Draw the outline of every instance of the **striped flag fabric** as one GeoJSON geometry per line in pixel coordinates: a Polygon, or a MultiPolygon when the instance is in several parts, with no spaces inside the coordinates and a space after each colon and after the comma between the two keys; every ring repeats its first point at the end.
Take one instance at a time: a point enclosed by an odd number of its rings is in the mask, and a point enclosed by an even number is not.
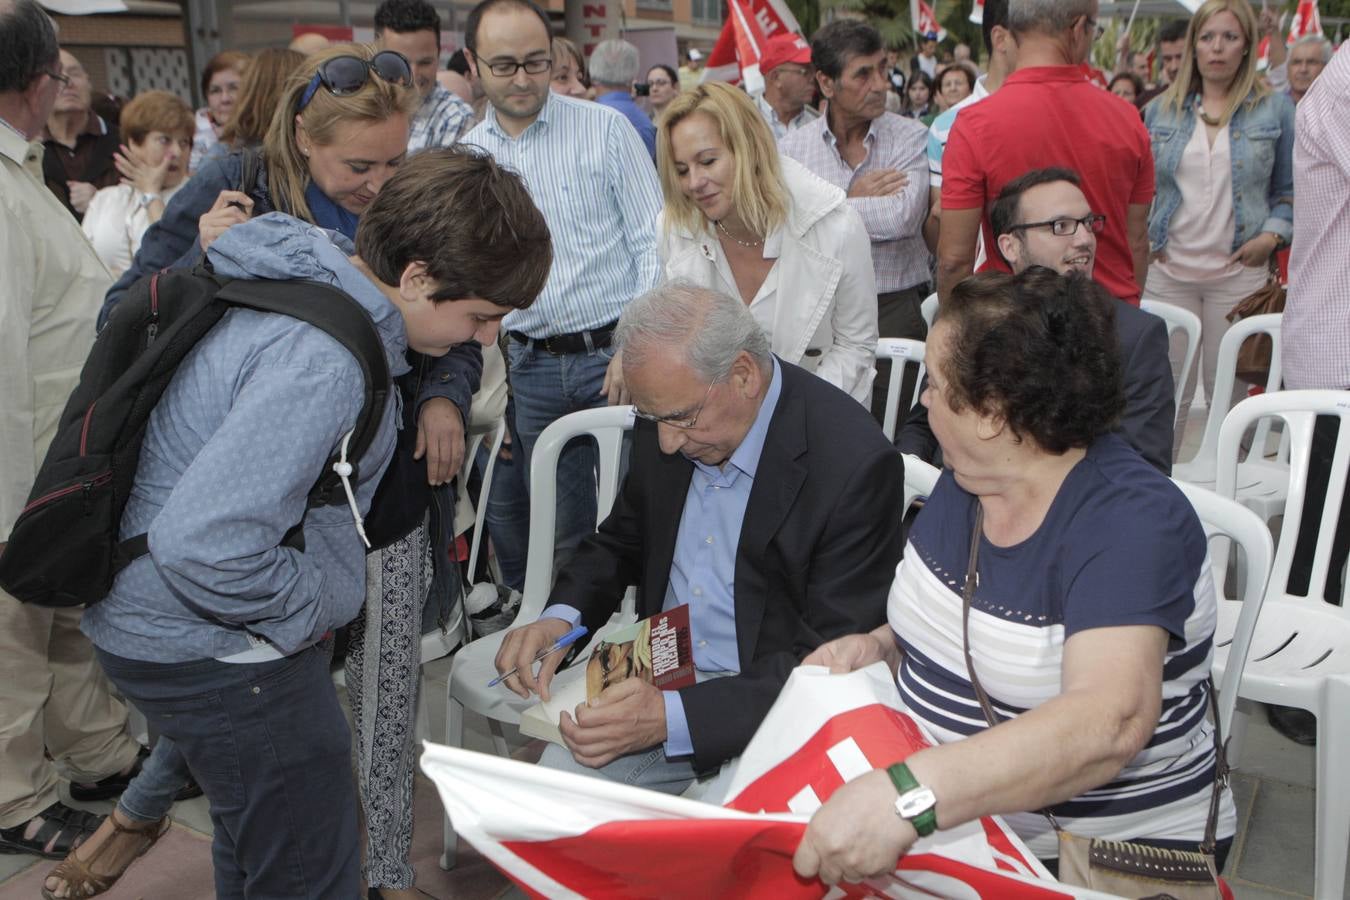
{"type": "Polygon", "coordinates": [[[728,786],[725,807],[455,748],[426,743],[421,766],[435,784],[457,833],[533,897],[561,898],[660,897],[675,900],[849,898],[997,897],[1012,900],[1054,900],[1105,896],[1054,882],[1012,831],[996,818],[987,818],[919,840],[894,872],[858,885],[827,886],[797,877],[790,862],[813,810],[850,778],[928,745],[922,730],[900,707],[899,694],[884,664],[834,677],[816,666],[798,668],[731,776],[717,783],[728,786]]]}

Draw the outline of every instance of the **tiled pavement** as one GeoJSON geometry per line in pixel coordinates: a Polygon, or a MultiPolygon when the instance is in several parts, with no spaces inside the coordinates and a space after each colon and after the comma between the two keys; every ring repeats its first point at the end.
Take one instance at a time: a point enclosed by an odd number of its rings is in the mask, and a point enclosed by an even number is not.
{"type": "MultiPolygon", "coordinates": [[[[1239,833],[1225,873],[1239,900],[1270,900],[1311,897],[1313,887],[1314,785],[1314,750],[1291,743],[1270,729],[1261,715],[1255,715],[1248,730],[1240,769],[1233,782],[1239,817],[1239,833]]],[[[176,827],[105,896],[110,900],[208,900],[211,896],[210,825],[204,798],[178,804],[174,812],[176,827]]],[[[524,896],[478,855],[462,844],[459,864],[450,873],[440,870],[441,820],[439,801],[430,783],[420,776],[417,783],[413,859],[420,888],[439,900],[491,900],[524,896]]],[[[43,875],[53,864],[30,856],[0,855],[0,900],[36,900],[43,875]]],[[[446,659],[428,666],[431,735],[443,733],[446,659]]],[[[466,717],[466,742],[471,748],[491,752],[485,722],[466,717]]],[[[1187,443],[1193,445],[1202,424],[1193,420],[1187,443]]],[[[106,811],[110,804],[87,804],[86,808],[106,811]]],[[[1350,898],[1349,878],[1342,896],[1350,898]]]]}

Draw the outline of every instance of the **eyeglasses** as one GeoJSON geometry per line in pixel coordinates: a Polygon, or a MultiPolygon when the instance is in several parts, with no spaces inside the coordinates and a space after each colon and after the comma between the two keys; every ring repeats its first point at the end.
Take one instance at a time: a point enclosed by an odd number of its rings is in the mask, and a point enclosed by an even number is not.
{"type": "Polygon", "coordinates": [[[703,399],[687,418],[682,412],[667,416],[661,416],[645,412],[634,407],[634,416],[652,422],[659,425],[663,424],[672,427],[686,430],[696,427],[697,421],[710,396],[712,390],[722,379],[718,379],[710,383],[703,399]]]}
{"type": "Polygon", "coordinates": [[[1049,227],[1053,235],[1060,237],[1073,236],[1080,226],[1087,226],[1095,235],[1103,232],[1107,220],[1105,215],[1097,214],[1091,214],[1080,219],[1069,217],[1060,217],[1052,220],[1014,225],[1009,228],[1008,232],[1036,228],[1049,227]]]}
{"type": "Polygon", "coordinates": [[[514,60],[480,63],[486,66],[494,76],[502,78],[513,78],[518,70],[524,69],[527,74],[541,74],[550,70],[553,63],[552,58],[544,57],[542,58],[533,58],[522,62],[514,60]]]}
{"type": "Polygon", "coordinates": [[[335,96],[348,96],[358,92],[368,83],[371,71],[383,81],[408,88],[413,84],[411,67],[406,57],[396,51],[385,50],[377,53],[368,61],[356,56],[347,55],[335,57],[326,61],[320,66],[300,99],[297,110],[303,110],[311,101],[321,85],[335,96]]]}
{"type": "Polygon", "coordinates": [[[672,82],[666,79],[649,79],[648,84],[653,87],[668,87],[672,85],[672,82]]]}
{"type": "Polygon", "coordinates": [[[60,83],[63,87],[71,85],[71,78],[61,73],[52,71],[44,72],[54,80],[60,83]]]}

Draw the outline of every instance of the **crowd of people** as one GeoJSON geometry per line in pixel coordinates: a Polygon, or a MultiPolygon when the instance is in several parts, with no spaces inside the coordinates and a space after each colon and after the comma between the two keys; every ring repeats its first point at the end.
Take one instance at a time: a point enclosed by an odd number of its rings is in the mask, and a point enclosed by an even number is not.
{"type": "MultiPolygon", "coordinates": [[[[810,36],[773,35],[761,50],[762,91],[698,78],[699,53],[645,67],[637,46],[611,38],[583,55],[531,0],[481,0],[444,69],[440,15],[424,0],[383,0],[370,45],[314,41],[211,58],[201,74],[202,110],[167,91],[146,91],[100,115],[88,74],[34,0],[0,0],[0,553],[34,505],[28,497],[91,347],[187,281],[312,281],[341,290],[374,329],[393,385],[358,459],[345,456],[366,411],[359,359],[306,319],[232,306],[181,361],[149,415],[117,535],[144,545],[88,609],[42,607],[0,592],[0,850],[61,860],[42,886],[48,899],[102,894],[166,832],[174,800],[206,793],[218,897],[417,897],[409,858],[420,640],[477,576],[455,565],[467,433],[504,416],[509,430],[485,504],[501,592],[472,618],[481,632],[510,621],[527,566],[529,465],[544,429],[577,410],[630,403],[636,418],[613,511],[597,523],[595,446],[575,441],[559,457],[552,589],[542,615],[507,632],[496,661],[507,691],[547,697],[561,655],[536,657],[578,624],[596,631],[636,585],[640,617],[688,603],[698,684],[668,693],[632,678],[564,717],[540,764],[676,793],[737,758],[800,662],[846,671],[883,661],[936,746],[841,788],[814,817],[794,861],[799,873],[831,884],[888,870],[920,835],[998,813],[1055,869],[1057,831],[1191,850],[1211,831],[1220,868],[1237,828],[1231,794],[1209,809],[1217,764],[1207,706],[1216,602],[1203,529],[1170,475],[1199,385],[1213,397],[1218,349],[1234,306],[1278,275],[1277,253],[1292,248],[1283,349],[1286,386],[1350,389],[1350,57],[1318,37],[1275,49],[1263,74],[1256,51],[1275,23],[1244,0],[1206,0],[1189,19],[1166,22],[1149,54],[1120,43],[1118,72],[1102,78],[1087,63],[1100,34],[1097,0],[985,0],[982,69],[964,43],[941,60],[937,35],[924,35],[907,68],[868,23],[841,17],[810,36]],[[892,442],[879,428],[891,398],[879,338],[925,340],[927,373],[892,442]],[[1202,320],[1201,366],[1175,402],[1183,352],[1141,297],[1190,311],[1202,320]],[[904,452],[944,469],[919,516],[904,524],[904,452]],[[330,678],[336,632],[343,636],[350,730],[330,678]],[[147,750],[128,733],[127,703],[143,712],[156,739],[147,750]],[[105,818],[66,805],[58,783],[77,801],[118,798],[105,818]],[[342,478],[332,503],[316,501],[316,480],[330,465],[342,478]],[[390,517],[409,523],[370,545],[390,517]]],[[[1318,427],[1313,478],[1331,468],[1335,429],[1318,427]]],[[[1334,523],[1333,573],[1350,553],[1350,521],[1334,523]]],[[[1310,725],[1285,710],[1271,720],[1302,741],[1310,725]]],[[[1306,581],[1315,524],[1295,558],[1306,581]]]]}

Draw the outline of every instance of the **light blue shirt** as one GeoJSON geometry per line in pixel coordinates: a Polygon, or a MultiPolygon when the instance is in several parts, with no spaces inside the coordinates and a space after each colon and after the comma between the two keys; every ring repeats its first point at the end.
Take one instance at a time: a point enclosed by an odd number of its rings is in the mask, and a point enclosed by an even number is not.
{"type": "MultiPolygon", "coordinates": [[[[694,469],[681,517],[663,610],[688,603],[695,668],[700,675],[736,674],[740,669],[736,629],[734,589],[736,556],[745,513],[768,429],[781,393],[782,380],[779,364],[775,357],[771,381],[752,426],[730,458],[720,468],[693,461],[694,469]]],[[[667,739],[663,747],[668,758],[693,754],[685,709],[678,691],[664,691],[667,739]]],[[[580,610],[563,604],[550,605],[540,616],[564,619],[574,626],[581,621],[580,610]]]]}
{"type": "Polygon", "coordinates": [[[655,222],[662,205],[660,186],[650,157],[633,127],[622,115],[605,106],[550,94],[537,118],[514,140],[501,127],[491,105],[480,123],[463,139],[488,151],[499,163],[520,173],[550,229],[554,261],[544,291],[529,309],[511,311],[503,326],[537,339],[597,328],[615,322],[629,300],[657,286],[661,270],[656,244],[655,222]]]}
{"type": "Polygon", "coordinates": [[[613,91],[597,97],[596,102],[617,111],[630,121],[642,140],[654,163],[656,158],[656,127],[648,116],[636,104],[629,93],[618,91],[613,91]]]}

